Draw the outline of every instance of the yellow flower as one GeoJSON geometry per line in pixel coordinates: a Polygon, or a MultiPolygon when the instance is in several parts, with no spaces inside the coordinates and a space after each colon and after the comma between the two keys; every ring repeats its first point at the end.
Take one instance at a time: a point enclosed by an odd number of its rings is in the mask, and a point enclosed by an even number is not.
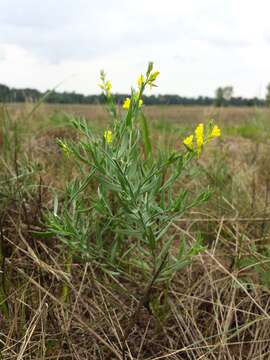
{"type": "Polygon", "coordinates": [[[144,76],[141,74],[138,79],[137,81],[139,89],[141,89],[142,86],[145,80],[144,76]]]}
{"type": "Polygon", "coordinates": [[[149,80],[151,83],[155,81],[157,77],[160,73],[161,72],[157,71],[153,73],[152,73],[149,80]]]}
{"type": "Polygon", "coordinates": [[[151,91],[153,85],[154,86],[155,86],[154,81],[155,81],[157,77],[160,73],[159,71],[156,71],[151,74],[150,75],[148,82],[150,89],[151,91]]]}
{"type": "Polygon", "coordinates": [[[126,98],[123,104],[123,108],[125,109],[129,109],[131,101],[130,98],[126,98]]]}
{"type": "Polygon", "coordinates": [[[198,158],[201,152],[202,148],[202,147],[204,143],[204,125],[201,123],[200,123],[195,130],[196,139],[197,145],[197,150],[198,158]]]}
{"type": "Polygon", "coordinates": [[[110,81],[109,80],[107,81],[105,83],[105,81],[102,83],[97,85],[104,91],[105,95],[106,93],[108,97],[109,96],[111,95],[111,91],[112,85],[110,81]]]}
{"type": "Polygon", "coordinates": [[[141,98],[139,101],[139,108],[142,107],[143,103],[143,100],[141,98]]]}
{"type": "Polygon", "coordinates": [[[108,130],[104,132],[104,136],[105,140],[109,145],[112,141],[112,131],[108,130]]]}
{"type": "Polygon", "coordinates": [[[70,149],[66,143],[59,139],[58,142],[59,145],[64,153],[68,156],[71,154],[71,150],[70,149]]]}
{"type": "Polygon", "coordinates": [[[208,139],[210,140],[216,137],[220,137],[221,136],[221,132],[220,128],[216,125],[215,125],[212,130],[210,134],[208,139]]]}
{"type": "Polygon", "coordinates": [[[108,80],[106,83],[106,90],[108,95],[110,96],[111,95],[111,91],[112,85],[110,81],[108,80]]]}
{"type": "Polygon", "coordinates": [[[193,135],[189,135],[191,136],[186,137],[183,142],[186,147],[190,150],[192,151],[194,149],[193,140],[193,135]]]}

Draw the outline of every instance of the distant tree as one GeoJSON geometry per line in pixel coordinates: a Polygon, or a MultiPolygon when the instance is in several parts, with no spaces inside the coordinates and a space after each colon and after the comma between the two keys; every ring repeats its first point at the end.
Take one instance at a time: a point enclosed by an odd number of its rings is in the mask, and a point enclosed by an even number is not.
{"type": "Polygon", "coordinates": [[[220,107],[223,105],[223,100],[224,102],[223,95],[223,91],[221,87],[217,88],[217,89],[215,93],[215,106],[220,107]]]}
{"type": "Polygon", "coordinates": [[[270,82],[267,86],[266,100],[266,104],[269,108],[270,106],[270,82]]]}
{"type": "MultiPolygon", "coordinates": [[[[270,83],[267,88],[267,94],[266,99],[234,97],[232,97],[233,91],[232,86],[220,87],[216,90],[216,94],[215,98],[202,96],[194,97],[187,97],[174,94],[164,94],[143,96],[143,101],[145,105],[163,105],[206,106],[216,105],[217,106],[266,106],[266,102],[270,108],[270,83]]],[[[101,104],[105,103],[105,98],[103,94],[93,95],[86,95],[74,92],[64,92],[50,91],[47,95],[44,101],[48,103],[71,104],[101,104]]],[[[27,88],[20,89],[10,88],[6,85],[0,84],[0,103],[3,102],[37,102],[46,94],[35,89],[27,88]]],[[[115,102],[120,106],[128,95],[129,94],[118,94],[114,94],[115,102]]]]}
{"type": "Polygon", "coordinates": [[[217,88],[215,95],[215,105],[218,107],[226,105],[231,100],[233,93],[233,87],[231,86],[227,86],[225,87],[221,87],[217,88]]]}
{"type": "Polygon", "coordinates": [[[9,87],[2,84],[0,84],[0,102],[4,102],[9,101],[10,94],[10,90],[9,87]]]}

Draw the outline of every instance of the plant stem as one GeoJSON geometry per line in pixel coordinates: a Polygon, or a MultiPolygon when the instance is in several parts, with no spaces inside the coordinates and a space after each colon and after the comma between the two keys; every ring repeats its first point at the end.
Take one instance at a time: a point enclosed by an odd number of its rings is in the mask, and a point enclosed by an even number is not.
{"type": "Polygon", "coordinates": [[[125,360],[125,350],[126,346],[125,343],[130,333],[130,332],[135,324],[142,306],[148,304],[149,300],[149,298],[152,288],[162,269],[166,261],[168,256],[168,252],[167,252],[162,261],[158,269],[157,270],[154,274],[151,280],[145,289],[142,297],[137,305],[137,306],[134,312],[130,318],[129,324],[124,333],[122,340],[122,359],[125,360]]]}

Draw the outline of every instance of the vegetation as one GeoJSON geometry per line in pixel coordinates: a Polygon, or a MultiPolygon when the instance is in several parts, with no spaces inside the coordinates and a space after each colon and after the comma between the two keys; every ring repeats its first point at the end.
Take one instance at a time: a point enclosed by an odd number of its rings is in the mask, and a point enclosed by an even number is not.
{"type": "Polygon", "coordinates": [[[0,359],[257,359],[267,359],[269,355],[269,258],[269,195],[270,187],[269,146],[269,109],[256,109],[161,107],[147,107],[141,101],[144,88],[154,84],[158,75],[150,65],[146,75],[139,77],[136,87],[128,98],[123,99],[124,108],[116,107],[110,83],[102,72],[101,86],[106,103],[107,114],[98,107],[64,107],[42,106],[33,110],[28,104],[3,106],[0,115],[0,242],[1,271],[0,276],[0,359]],[[216,125],[207,120],[204,125],[200,119],[215,117],[216,125]]]}
{"type": "Polygon", "coordinates": [[[270,84],[268,84],[267,88],[266,101],[266,105],[269,106],[270,106],[270,84]]]}
{"type": "MultiPolygon", "coordinates": [[[[54,90],[43,93],[35,89],[17,89],[9,88],[8,86],[0,84],[0,102],[4,103],[27,102],[35,102],[43,99],[44,102],[56,104],[105,104],[106,98],[102,95],[85,95],[74,92],[58,92],[54,90]]],[[[175,94],[151,95],[149,96],[143,95],[144,104],[149,105],[191,105],[208,106],[212,105],[221,106],[266,106],[267,101],[256,97],[252,98],[248,98],[227,96],[227,91],[232,88],[228,87],[223,88],[218,88],[216,94],[215,98],[204,96],[199,96],[195,98],[182,96],[175,94]]],[[[117,104],[122,104],[123,101],[129,94],[114,94],[114,97],[117,104]]]]}
{"type": "Polygon", "coordinates": [[[116,108],[111,95],[111,86],[102,72],[102,88],[107,99],[108,109],[113,117],[112,130],[105,130],[103,138],[98,136],[83,122],[73,121],[74,126],[82,132],[84,140],[80,140],[78,144],[65,142],[59,139],[59,144],[68,157],[74,157],[78,162],[78,168],[81,174],[70,182],[65,191],[64,207],[59,211],[57,205],[47,217],[47,226],[52,235],[56,236],[68,247],[70,254],[76,254],[95,265],[106,273],[117,275],[132,272],[146,288],[142,302],[149,307],[150,293],[156,282],[163,283],[166,287],[176,271],[187,265],[202,248],[198,240],[192,246],[188,246],[184,239],[175,245],[175,236],[166,233],[175,218],[182,216],[186,211],[208,200],[209,193],[207,189],[191,196],[184,187],[179,193],[173,194],[174,186],[195,156],[199,157],[203,146],[221,134],[217,125],[210,125],[206,130],[201,123],[196,129],[196,149],[193,143],[193,135],[188,136],[184,141],[186,152],[160,152],[155,156],[152,150],[152,145],[146,120],[141,111],[143,90],[148,86],[153,87],[158,72],[152,72],[151,62],[146,75],[139,78],[137,91],[132,91],[131,99],[127,97],[122,107],[127,110],[123,117],[118,117],[116,108]],[[177,254],[170,252],[173,246],[177,254]],[[144,152],[141,151],[142,139],[144,152]]]}
{"type": "Polygon", "coordinates": [[[230,102],[232,98],[233,91],[233,87],[229,86],[225,86],[227,87],[219,87],[216,91],[215,105],[218,107],[230,104],[230,102]]]}

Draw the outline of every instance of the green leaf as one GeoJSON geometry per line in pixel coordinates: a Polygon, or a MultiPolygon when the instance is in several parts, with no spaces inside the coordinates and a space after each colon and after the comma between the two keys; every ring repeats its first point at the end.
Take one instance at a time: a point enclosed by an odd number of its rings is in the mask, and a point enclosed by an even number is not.
{"type": "Polygon", "coordinates": [[[150,137],[149,129],[148,125],[147,120],[143,112],[141,112],[141,116],[140,118],[142,134],[144,146],[144,148],[147,160],[152,160],[152,147],[150,137]]]}

